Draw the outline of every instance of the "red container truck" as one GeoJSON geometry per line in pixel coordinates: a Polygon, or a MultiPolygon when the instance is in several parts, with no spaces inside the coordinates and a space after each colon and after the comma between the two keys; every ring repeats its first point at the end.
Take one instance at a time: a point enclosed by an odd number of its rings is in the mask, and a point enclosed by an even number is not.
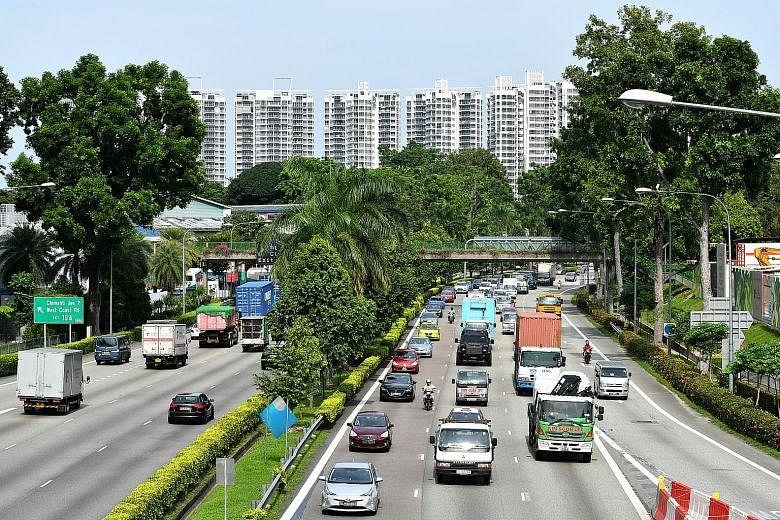
{"type": "Polygon", "coordinates": [[[197,324],[199,331],[199,346],[214,346],[231,347],[237,343],[238,339],[238,316],[235,307],[230,306],[208,305],[197,307],[197,324]]]}
{"type": "Polygon", "coordinates": [[[514,355],[515,365],[513,377],[516,392],[518,396],[523,391],[532,392],[535,380],[542,377],[555,377],[559,375],[561,368],[566,364],[561,349],[561,317],[555,314],[530,312],[518,312],[515,349],[514,355]]]}

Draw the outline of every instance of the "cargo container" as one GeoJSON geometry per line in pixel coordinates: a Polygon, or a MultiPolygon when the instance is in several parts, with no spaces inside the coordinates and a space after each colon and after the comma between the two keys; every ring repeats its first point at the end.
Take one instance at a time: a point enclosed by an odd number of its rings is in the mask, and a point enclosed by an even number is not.
{"type": "Polygon", "coordinates": [[[524,391],[531,392],[537,379],[544,377],[553,377],[558,375],[565,364],[565,358],[562,354],[561,347],[561,318],[555,314],[544,313],[518,312],[514,357],[515,365],[513,377],[515,390],[518,395],[524,391]]]}
{"type": "Polygon", "coordinates": [[[151,320],[142,326],[142,353],[145,360],[146,369],[161,366],[172,366],[176,367],[186,365],[188,354],[188,340],[186,326],[178,323],[174,320],[151,320]]]}
{"type": "MultiPolygon", "coordinates": [[[[34,349],[19,351],[17,370],[17,397],[22,401],[24,413],[31,413],[38,410],[53,410],[67,414],[72,408],[78,409],[83,398],[83,388],[82,351],[69,349],[38,348],[34,349]]],[[[90,382],[88,376],[86,382],[90,382]]]]}
{"type": "Polygon", "coordinates": [[[231,306],[209,305],[197,307],[196,312],[197,325],[199,330],[199,346],[214,346],[231,347],[237,343],[238,339],[238,322],[236,308],[231,306]]]}
{"type": "Polygon", "coordinates": [[[263,351],[271,340],[268,330],[266,316],[275,306],[278,294],[278,288],[270,281],[259,281],[257,282],[249,282],[238,287],[236,291],[236,305],[239,315],[239,337],[238,341],[244,351],[263,351]]]}

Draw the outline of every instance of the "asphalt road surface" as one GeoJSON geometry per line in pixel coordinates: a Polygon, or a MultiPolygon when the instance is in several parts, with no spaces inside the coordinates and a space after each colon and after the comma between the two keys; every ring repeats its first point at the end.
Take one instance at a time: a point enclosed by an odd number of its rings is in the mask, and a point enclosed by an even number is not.
{"type": "MultiPolygon", "coordinates": [[[[427,437],[454,405],[454,338],[460,319],[451,326],[442,318],[442,340],[435,343],[433,359],[422,359],[420,375],[414,376],[420,388],[428,377],[439,389],[434,412],[423,411],[419,392],[414,403],[379,402],[376,385],[368,385],[330,434],[335,445],[322,447],[322,457],[310,469],[310,489],[305,483],[283,518],[319,518],[322,483],[314,480],[313,472],[326,473],[335,461],[373,461],[382,477],[379,518],[437,519],[594,518],[646,518],[656,496],[655,476],[662,474],[707,493],[718,491],[727,502],[765,520],[780,519],[780,462],[725,433],[694,412],[628,358],[612,340],[604,337],[566,300],[563,323],[563,348],[568,370],[582,370],[592,377],[592,367],[581,364],[581,346],[587,336],[597,349],[593,361],[605,357],[626,362],[633,374],[629,400],[598,400],[605,408],[605,419],[598,424],[601,432],[591,463],[581,463],[563,454],[540,462],[533,460],[527,441],[528,424],[526,410],[530,396],[515,396],[511,380],[513,335],[496,335],[493,367],[488,368],[492,378],[489,403],[482,411],[492,422],[494,435],[498,438],[492,480],[489,486],[468,482],[435,484],[432,472],[432,450],[427,437]],[[391,453],[348,453],[345,423],[356,409],[386,411],[395,425],[391,453]]],[[[532,309],[537,291],[518,297],[518,306],[532,309]]],[[[564,294],[577,286],[569,283],[563,287],[564,294]]]]}
{"type": "Polygon", "coordinates": [[[244,353],[237,346],[229,349],[199,348],[193,341],[187,366],[176,369],[145,369],[138,344],[133,344],[132,362],[121,365],[95,365],[94,358],[85,356],[84,374],[93,380],[85,387],[85,399],[81,408],[66,415],[24,415],[16,394],[15,376],[0,379],[0,519],[99,519],[106,514],[131,491],[190,442],[210,424],[167,424],[167,412],[171,397],[180,392],[203,392],[215,400],[216,418],[238,405],[255,392],[251,376],[258,368],[259,354],[244,353]]]}

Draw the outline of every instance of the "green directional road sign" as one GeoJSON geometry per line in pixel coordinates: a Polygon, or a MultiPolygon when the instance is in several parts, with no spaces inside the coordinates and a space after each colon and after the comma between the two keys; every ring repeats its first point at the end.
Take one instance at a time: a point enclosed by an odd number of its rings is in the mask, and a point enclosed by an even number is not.
{"type": "Polygon", "coordinates": [[[82,297],[68,296],[52,296],[50,297],[34,297],[34,323],[41,324],[84,324],[84,300],[82,297]]]}

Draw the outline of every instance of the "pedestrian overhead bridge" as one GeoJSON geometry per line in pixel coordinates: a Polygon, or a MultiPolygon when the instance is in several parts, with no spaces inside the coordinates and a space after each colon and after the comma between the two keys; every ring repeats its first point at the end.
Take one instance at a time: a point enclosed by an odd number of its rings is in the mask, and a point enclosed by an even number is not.
{"type": "Polygon", "coordinates": [[[495,237],[480,236],[461,242],[452,242],[446,241],[422,244],[421,251],[423,259],[434,261],[503,261],[598,262],[602,261],[602,252],[598,246],[594,244],[574,242],[560,237],[506,236],[495,237]]]}

